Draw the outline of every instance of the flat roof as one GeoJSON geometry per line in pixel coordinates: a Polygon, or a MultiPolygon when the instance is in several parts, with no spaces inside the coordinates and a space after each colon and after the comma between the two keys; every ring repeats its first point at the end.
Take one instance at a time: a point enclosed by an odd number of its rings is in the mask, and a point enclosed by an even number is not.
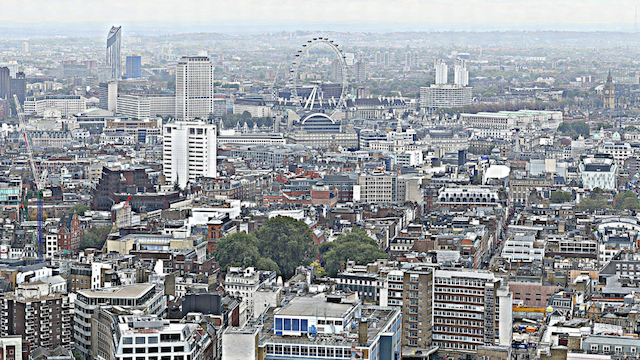
{"type": "Polygon", "coordinates": [[[354,306],[353,304],[335,303],[328,302],[323,298],[304,298],[295,298],[277,313],[274,313],[274,316],[314,316],[340,318],[344,317],[354,306]]]}
{"type": "Polygon", "coordinates": [[[135,285],[131,285],[120,287],[106,288],[102,289],[90,290],[79,290],[78,293],[87,297],[96,298],[138,298],[143,296],[156,286],[152,284],[137,284],[135,285]]]}

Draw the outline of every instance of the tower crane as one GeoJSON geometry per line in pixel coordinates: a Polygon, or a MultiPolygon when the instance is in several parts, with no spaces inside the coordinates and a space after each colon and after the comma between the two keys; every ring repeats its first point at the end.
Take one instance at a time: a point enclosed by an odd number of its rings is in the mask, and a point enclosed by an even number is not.
{"type": "Polygon", "coordinates": [[[43,240],[43,192],[45,188],[48,174],[46,168],[41,174],[38,169],[33,158],[33,152],[32,145],[26,133],[27,123],[17,96],[14,93],[14,100],[20,125],[21,126],[27,152],[28,159],[36,187],[37,191],[37,252],[38,260],[43,260],[43,249],[44,245],[43,240]]]}

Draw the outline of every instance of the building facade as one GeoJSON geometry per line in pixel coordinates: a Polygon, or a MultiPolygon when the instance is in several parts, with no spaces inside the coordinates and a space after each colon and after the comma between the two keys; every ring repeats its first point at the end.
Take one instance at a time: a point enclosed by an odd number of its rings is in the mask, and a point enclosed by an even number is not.
{"type": "Polygon", "coordinates": [[[147,119],[154,118],[157,116],[164,116],[175,117],[176,102],[176,98],[175,94],[152,94],[148,95],[122,95],[117,98],[117,112],[127,117],[139,119],[147,119]]]}
{"type": "Polygon", "coordinates": [[[362,174],[358,177],[358,181],[357,185],[354,185],[354,201],[359,201],[365,203],[396,203],[398,200],[398,182],[396,174],[384,173],[374,173],[370,174],[362,174]]]}
{"type": "Polygon", "coordinates": [[[127,56],[126,59],[126,75],[127,79],[140,78],[142,73],[141,66],[141,56],[135,55],[133,56],[127,56]]]}
{"type": "Polygon", "coordinates": [[[109,75],[112,80],[117,80],[121,79],[121,26],[117,27],[113,26],[110,30],[107,38],[106,59],[106,63],[109,68],[109,75]]]}
{"type": "Polygon", "coordinates": [[[86,99],[80,95],[43,95],[45,96],[27,97],[24,103],[24,110],[25,114],[39,116],[45,115],[45,111],[49,109],[56,109],[60,111],[60,116],[63,117],[71,116],[86,110],[86,99]]]}
{"type": "Polygon", "coordinates": [[[176,107],[175,114],[178,119],[183,120],[199,118],[204,119],[208,117],[214,110],[214,65],[208,57],[204,56],[192,56],[180,58],[176,68],[176,107]]]}
{"type": "Polygon", "coordinates": [[[73,321],[74,335],[74,340],[76,349],[86,356],[91,352],[92,336],[91,338],[92,326],[92,314],[104,306],[118,306],[124,309],[135,310],[141,311],[142,315],[155,315],[162,314],[166,308],[166,302],[164,294],[156,290],[156,286],[151,284],[137,284],[133,285],[94,290],[79,290],[74,305],[75,312],[73,321]]]}
{"type": "Polygon", "coordinates": [[[163,132],[164,136],[163,153],[163,170],[167,183],[177,183],[183,188],[188,182],[194,182],[199,177],[216,177],[216,160],[217,148],[216,125],[197,121],[185,122],[180,121],[164,125],[163,132]]]}
{"type": "Polygon", "coordinates": [[[472,103],[472,88],[453,84],[442,84],[440,85],[432,85],[429,87],[421,87],[420,92],[420,104],[421,108],[431,110],[441,108],[463,107],[472,103]]]}
{"type": "Polygon", "coordinates": [[[40,282],[32,284],[24,284],[14,293],[5,294],[0,300],[2,324],[0,336],[20,335],[34,348],[40,346],[50,349],[54,349],[59,346],[71,349],[71,325],[70,312],[72,305],[66,295],[49,293],[49,285],[40,282]]]}

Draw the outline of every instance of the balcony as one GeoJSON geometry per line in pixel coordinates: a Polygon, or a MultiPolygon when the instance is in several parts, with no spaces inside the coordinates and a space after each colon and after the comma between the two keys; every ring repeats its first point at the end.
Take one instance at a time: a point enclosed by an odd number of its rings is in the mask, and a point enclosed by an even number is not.
{"type": "Polygon", "coordinates": [[[71,324],[67,322],[63,322],[62,324],[62,328],[70,328],[71,324]]]}
{"type": "Polygon", "coordinates": [[[67,330],[68,331],[62,331],[62,335],[63,337],[70,336],[71,334],[71,332],[67,330]]]}
{"type": "Polygon", "coordinates": [[[63,315],[70,315],[70,310],[68,309],[64,309],[62,312],[63,315]]]}

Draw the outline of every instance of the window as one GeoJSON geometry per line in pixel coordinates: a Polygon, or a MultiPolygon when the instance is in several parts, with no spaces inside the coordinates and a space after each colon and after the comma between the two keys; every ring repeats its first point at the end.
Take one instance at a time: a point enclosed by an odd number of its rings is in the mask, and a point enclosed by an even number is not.
{"type": "Polygon", "coordinates": [[[308,320],[304,319],[302,320],[301,321],[301,329],[299,329],[303,332],[307,332],[308,330],[308,320]]]}
{"type": "Polygon", "coordinates": [[[135,349],[135,352],[138,353],[145,353],[146,348],[143,347],[139,347],[135,349]]]}
{"type": "Polygon", "coordinates": [[[170,347],[161,347],[161,352],[164,353],[170,353],[172,352],[172,348],[170,347]]]}
{"type": "Polygon", "coordinates": [[[145,344],[145,340],[147,340],[143,337],[136,337],[135,342],[137,344],[145,344]]]}
{"type": "Polygon", "coordinates": [[[132,354],[133,352],[133,348],[123,348],[123,353],[126,354],[132,354]]]}
{"type": "Polygon", "coordinates": [[[148,353],[158,353],[158,347],[149,347],[148,349],[148,353]]]}
{"type": "Polygon", "coordinates": [[[174,352],[182,352],[184,351],[184,347],[182,346],[177,346],[175,347],[174,348],[174,352]]]}
{"type": "Polygon", "coordinates": [[[126,338],[123,338],[123,344],[133,344],[133,338],[128,337],[124,337],[126,338]]]}
{"type": "Polygon", "coordinates": [[[151,344],[157,344],[158,342],[158,337],[149,337],[148,339],[148,343],[151,344]]]}
{"type": "Polygon", "coordinates": [[[280,332],[283,328],[282,322],[283,323],[281,318],[276,318],[275,321],[275,330],[280,330],[280,332]]]}
{"type": "Polygon", "coordinates": [[[291,331],[291,319],[284,319],[284,330],[287,331],[291,331]]]}

